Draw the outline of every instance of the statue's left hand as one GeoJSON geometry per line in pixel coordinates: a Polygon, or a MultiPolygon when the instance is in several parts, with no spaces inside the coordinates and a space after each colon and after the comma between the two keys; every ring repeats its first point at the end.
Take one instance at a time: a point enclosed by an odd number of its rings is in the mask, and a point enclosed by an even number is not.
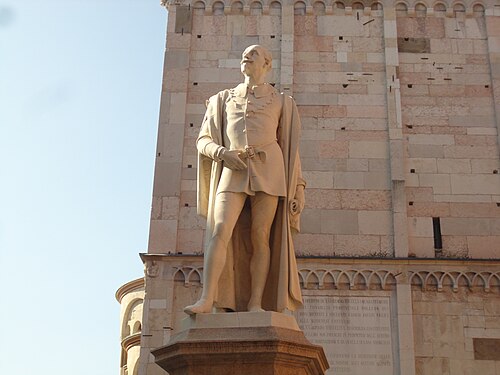
{"type": "Polygon", "coordinates": [[[304,186],[302,185],[297,185],[297,186],[294,198],[297,201],[298,205],[298,213],[302,212],[303,208],[304,210],[305,203],[305,199],[304,186]]]}

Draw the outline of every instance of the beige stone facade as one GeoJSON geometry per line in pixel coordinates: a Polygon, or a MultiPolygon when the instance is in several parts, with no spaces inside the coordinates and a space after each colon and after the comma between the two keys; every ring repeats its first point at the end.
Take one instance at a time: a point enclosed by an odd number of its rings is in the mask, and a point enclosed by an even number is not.
{"type": "MultiPolygon", "coordinates": [[[[385,318],[370,315],[371,327],[352,321],[339,333],[349,335],[357,329],[371,332],[375,326],[390,326],[390,337],[379,341],[386,353],[374,353],[374,359],[330,357],[334,373],[413,374],[500,374],[500,356],[487,350],[489,344],[500,343],[500,310],[500,182],[499,139],[500,117],[500,3],[496,1],[386,1],[378,2],[332,1],[168,1],[168,25],[148,254],[142,257],[146,264],[145,293],[138,375],[152,375],[165,373],[153,361],[149,351],[165,344],[183,317],[182,307],[194,301],[199,293],[205,222],[196,215],[196,157],[195,140],[204,114],[206,98],[218,91],[240,83],[239,60],[244,47],[259,43],[273,51],[273,68],[269,81],[295,98],[302,118],[301,160],[307,185],[302,231],[295,241],[304,295],[311,298],[301,317],[305,334],[316,335],[309,323],[313,306],[327,315],[328,301],[345,298],[345,310],[388,308],[385,318]]],[[[355,341],[339,343],[325,337],[326,345],[339,354],[355,341]]],[[[359,345],[369,353],[378,342],[367,339],[359,345]]],[[[128,307],[134,298],[123,292],[122,305],[128,307]]],[[[127,363],[122,358],[122,373],[135,374],[127,363]]],[[[137,346],[130,346],[129,359],[136,356],[137,346]]],[[[131,319],[124,311],[122,321],[131,319]]]]}

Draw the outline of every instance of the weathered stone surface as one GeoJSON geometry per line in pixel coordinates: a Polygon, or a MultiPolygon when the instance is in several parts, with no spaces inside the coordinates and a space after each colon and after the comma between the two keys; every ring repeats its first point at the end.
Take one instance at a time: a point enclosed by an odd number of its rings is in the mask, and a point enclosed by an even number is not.
{"type": "MultiPolygon", "coordinates": [[[[474,359],[473,338],[499,338],[498,277],[482,273],[500,254],[498,129],[500,69],[500,12],[487,3],[484,15],[476,3],[465,2],[465,12],[454,10],[455,2],[442,11],[437,4],[409,5],[408,11],[396,10],[392,4],[384,4],[384,10],[356,9],[357,4],[325,4],[324,12],[306,1],[303,15],[294,15],[294,4],[264,4],[262,11],[245,3],[240,15],[228,5],[223,14],[213,14],[212,3],[193,12],[193,34],[175,33],[175,11],[169,12],[167,54],[163,81],[157,163],[151,216],[149,253],[194,252],[203,242],[204,221],[197,218],[195,173],[197,161],[194,144],[205,109],[205,100],[215,92],[231,86],[241,78],[238,67],[241,51],[250,44],[262,43],[272,51],[274,68],[270,76],[278,88],[294,94],[298,102],[303,131],[301,146],[302,165],[307,182],[306,206],[295,248],[298,254],[308,256],[341,256],[351,257],[341,267],[359,270],[363,268],[392,269],[401,284],[407,276],[407,263],[413,262],[413,270],[433,272],[423,275],[423,288],[413,279],[409,299],[397,294],[400,305],[391,309],[393,324],[401,329],[392,339],[401,374],[500,374],[499,361],[474,359]],[[388,256],[392,254],[428,259],[395,260],[390,267],[383,260],[373,259],[356,268],[361,256],[388,256]],[[432,217],[440,217],[443,250],[435,252],[432,217]],[[395,177],[407,196],[395,191],[395,177]],[[393,152],[395,143],[401,146],[398,153],[393,152]]],[[[193,275],[186,285],[179,273],[174,286],[148,284],[150,299],[164,298],[173,312],[165,312],[163,327],[158,308],[145,310],[145,319],[151,319],[151,337],[145,337],[140,375],[156,375],[164,372],[148,357],[153,344],[166,344],[169,333],[164,327],[179,327],[182,307],[199,297],[200,279],[193,275]]],[[[318,277],[307,289],[311,295],[378,296],[388,292],[393,300],[394,290],[377,290],[344,281],[338,290],[330,283],[319,284],[322,269],[330,269],[339,259],[322,258],[314,269],[318,277]]]]}
{"type": "Polygon", "coordinates": [[[298,322],[312,342],[322,344],[329,358],[333,358],[331,365],[332,369],[331,373],[358,374],[365,372],[372,374],[382,374],[391,373],[393,368],[393,362],[390,329],[390,300],[386,297],[343,297],[306,296],[307,307],[298,313],[298,322]]]}
{"type": "Polygon", "coordinates": [[[322,348],[309,342],[297,325],[293,317],[277,313],[264,312],[258,313],[201,314],[191,318],[185,329],[171,339],[167,345],[152,351],[157,364],[173,375],[193,375],[197,374],[216,375],[231,375],[235,374],[250,375],[258,374],[267,375],[281,374],[300,375],[323,375],[329,366],[322,348]]]}
{"type": "Polygon", "coordinates": [[[475,338],[473,339],[474,351],[474,359],[479,360],[485,360],[500,361],[500,339],[475,338]]]}

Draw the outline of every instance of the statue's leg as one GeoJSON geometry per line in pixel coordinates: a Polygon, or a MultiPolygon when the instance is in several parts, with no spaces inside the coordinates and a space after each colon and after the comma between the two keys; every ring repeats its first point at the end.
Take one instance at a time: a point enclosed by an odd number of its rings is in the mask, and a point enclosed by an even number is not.
{"type": "Polygon", "coordinates": [[[213,303],[219,280],[225,264],[227,249],[234,227],[245,202],[247,195],[244,193],[222,192],[217,194],[214,206],[214,228],[212,236],[206,247],[204,257],[203,289],[201,299],[193,305],[187,306],[184,310],[187,314],[208,313],[212,311],[213,303]]]}
{"type": "Polygon", "coordinates": [[[269,195],[263,192],[257,192],[256,195],[251,197],[252,222],[251,233],[253,252],[250,264],[251,282],[251,297],[248,306],[248,311],[263,311],[262,306],[262,298],[269,270],[270,262],[270,246],[269,241],[271,228],[276,212],[278,201],[278,197],[269,195]]]}

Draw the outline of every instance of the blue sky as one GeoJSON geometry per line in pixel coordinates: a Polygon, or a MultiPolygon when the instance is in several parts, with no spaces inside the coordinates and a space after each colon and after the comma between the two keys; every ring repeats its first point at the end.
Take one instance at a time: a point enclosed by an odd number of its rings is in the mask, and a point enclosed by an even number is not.
{"type": "Polygon", "coordinates": [[[16,375],[119,374],[119,305],[114,298],[115,291],[123,283],[142,276],[142,264],[137,254],[146,250],[147,242],[167,12],[156,0],[0,0],[0,272],[1,304],[0,374],[16,375]]]}

